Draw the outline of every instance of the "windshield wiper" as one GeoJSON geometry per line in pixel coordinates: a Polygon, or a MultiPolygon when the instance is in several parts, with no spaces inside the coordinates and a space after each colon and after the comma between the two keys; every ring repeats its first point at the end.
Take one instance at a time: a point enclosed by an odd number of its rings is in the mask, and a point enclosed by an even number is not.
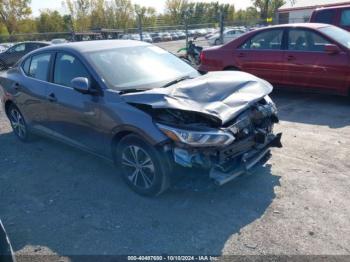
{"type": "Polygon", "coordinates": [[[133,93],[146,91],[149,89],[127,89],[123,90],[120,90],[119,93],[121,95],[129,93],[133,93]]]}
{"type": "Polygon", "coordinates": [[[188,76],[185,76],[181,77],[170,82],[164,85],[163,88],[165,88],[173,85],[183,81],[185,80],[192,79],[192,78],[188,76]]]}

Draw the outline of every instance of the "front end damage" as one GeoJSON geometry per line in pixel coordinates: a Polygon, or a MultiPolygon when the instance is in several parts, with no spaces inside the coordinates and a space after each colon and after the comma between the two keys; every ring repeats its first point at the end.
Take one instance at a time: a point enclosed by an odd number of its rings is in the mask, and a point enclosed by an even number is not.
{"type": "Polygon", "coordinates": [[[171,154],[174,162],[182,167],[191,168],[195,167],[205,169],[209,171],[209,175],[217,185],[222,185],[234,179],[243,174],[270,155],[270,148],[282,148],[281,140],[282,134],[274,134],[273,129],[274,125],[279,122],[277,114],[277,110],[275,106],[268,96],[262,99],[251,106],[232,120],[222,124],[209,116],[187,111],[168,109],[152,109],[148,107],[137,106],[151,115],[159,128],[171,138],[171,145],[166,147],[171,154]],[[216,144],[210,145],[202,144],[192,145],[185,142],[187,141],[180,141],[166,132],[169,130],[190,130],[191,134],[227,134],[230,138],[227,143],[220,145],[216,144]]]}
{"type": "Polygon", "coordinates": [[[282,134],[274,134],[273,129],[274,125],[279,122],[276,107],[268,95],[272,92],[272,86],[267,82],[249,74],[241,72],[214,72],[201,77],[183,82],[165,89],[154,89],[149,91],[124,96],[125,101],[152,116],[153,121],[164,134],[168,137],[170,142],[165,147],[172,157],[173,162],[181,166],[190,168],[195,167],[203,168],[208,170],[211,178],[219,185],[223,185],[249,170],[268,155],[272,147],[282,148],[281,139],[282,134]]]}

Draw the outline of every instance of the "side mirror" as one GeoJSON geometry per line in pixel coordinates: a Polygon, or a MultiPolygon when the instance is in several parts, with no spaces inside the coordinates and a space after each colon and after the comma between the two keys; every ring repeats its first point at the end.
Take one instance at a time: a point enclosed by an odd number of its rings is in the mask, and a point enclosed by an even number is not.
{"type": "Polygon", "coordinates": [[[90,94],[94,92],[91,92],[91,85],[89,79],[84,77],[76,77],[78,78],[74,78],[71,82],[72,86],[76,91],[81,93],[84,94],[90,94]]]}
{"type": "Polygon", "coordinates": [[[327,44],[326,46],[325,44],[324,50],[326,53],[330,55],[334,55],[340,53],[341,50],[340,49],[337,45],[331,44],[327,44]]]}

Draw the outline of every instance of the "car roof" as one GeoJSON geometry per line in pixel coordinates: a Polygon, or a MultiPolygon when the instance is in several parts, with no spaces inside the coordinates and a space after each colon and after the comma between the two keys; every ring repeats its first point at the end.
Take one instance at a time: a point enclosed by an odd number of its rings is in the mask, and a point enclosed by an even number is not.
{"type": "Polygon", "coordinates": [[[18,42],[12,44],[14,45],[23,44],[29,43],[40,44],[44,44],[48,45],[52,44],[50,42],[42,41],[26,41],[22,42],[18,42]]]}
{"type": "Polygon", "coordinates": [[[315,10],[313,11],[315,12],[323,10],[331,10],[336,9],[349,8],[350,6],[350,4],[346,4],[348,5],[342,5],[327,7],[322,7],[318,8],[315,10]]]}
{"type": "Polygon", "coordinates": [[[332,26],[332,25],[320,23],[295,23],[291,24],[284,24],[272,26],[266,27],[264,27],[257,30],[262,30],[276,28],[287,28],[285,27],[294,28],[302,28],[319,29],[325,27],[327,27],[332,26]]]}
{"type": "Polygon", "coordinates": [[[128,47],[146,46],[151,44],[149,44],[144,42],[132,40],[97,40],[93,41],[75,42],[69,43],[65,43],[58,45],[51,46],[39,49],[48,51],[52,49],[53,50],[69,50],[76,51],[82,53],[94,52],[96,51],[112,49],[128,47]]]}

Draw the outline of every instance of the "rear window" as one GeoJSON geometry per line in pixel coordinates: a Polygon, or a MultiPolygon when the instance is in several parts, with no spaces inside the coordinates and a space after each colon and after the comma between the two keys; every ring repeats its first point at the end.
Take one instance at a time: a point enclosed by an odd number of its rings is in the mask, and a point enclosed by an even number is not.
{"type": "Polygon", "coordinates": [[[322,10],[318,11],[315,12],[317,12],[315,18],[313,22],[322,23],[331,24],[333,23],[336,12],[335,10],[322,10]]]}
{"type": "Polygon", "coordinates": [[[341,14],[340,25],[343,26],[350,26],[350,9],[346,9],[344,10],[343,10],[341,14]]]}

